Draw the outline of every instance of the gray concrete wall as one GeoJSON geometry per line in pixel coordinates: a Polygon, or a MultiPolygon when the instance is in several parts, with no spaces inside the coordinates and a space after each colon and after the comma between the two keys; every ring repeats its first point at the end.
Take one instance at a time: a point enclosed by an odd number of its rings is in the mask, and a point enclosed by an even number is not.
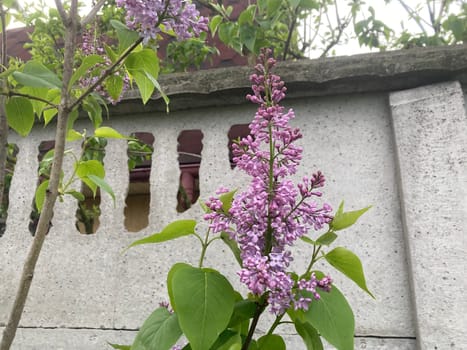
{"type": "MultiPolygon", "coordinates": [[[[328,178],[324,197],[335,206],[344,198],[348,209],[374,205],[358,224],[343,233],[337,242],[361,256],[369,287],[377,299],[372,299],[331,269],[331,274],[352,305],[356,316],[356,349],[467,349],[465,283],[463,272],[466,268],[467,170],[467,122],[462,86],[459,82],[440,83],[439,74],[432,74],[432,79],[401,83],[402,71],[382,73],[368,63],[376,73],[372,79],[370,67],[342,83],[343,77],[314,83],[327,85],[329,92],[323,96],[298,80],[298,69],[304,69],[301,79],[324,61],[312,61],[307,65],[301,62],[285,71],[292,97],[286,100],[287,105],[294,108],[297,116],[293,123],[303,131],[304,158],[297,178],[320,169],[328,178]],[[387,88],[373,89],[374,81],[381,78],[386,73],[387,88]],[[334,94],[331,85],[337,83],[334,94]]],[[[201,198],[207,198],[221,184],[232,188],[244,186],[245,178],[236,170],[231,170],[228,160],[227,133],[231,125],[249,123],[255,112],[255,106],[239,102],[247,83],[213,87],[202,96],[182,89],[198,78],[192,75],[183,86],[183,74],[165,80],[174,102],[173,112],[168,115],[159,111],[161,102],[155,100],[143,109],[131,98],[116,110],[107,124],[126,134],[137,131],[151,132],[156,138],[150,183],[151,207],[148,228],[136,233],[125,231],[123,215],[128,178],[125,140],[111,140],[107,146],[105,162],[107,180],[114,190],[117,199],[115,207],[107,194],[102,197],[100,227],[95,235],[82,235],[74,228],[76,203],[68,198],[57,204],[52,228],[45,243],[14,349],[78,349],[97,350],[109,348],[105,342],[129,343],[140,325],[160,301],[167,300],[165,277],[171,265],[179,261],[195,263],[200,252],[195,239],[185,238],[159,245],[142,246],[121,254],[122,249],[134,240],[156,232],[173,219],[200,217],[201,211],[196,206],[180,215],[175,211],[178,185],[177,137],[182,130],[201,129],[204,135],[200,177],[201,198]]],[[[40,141],[52,139],[52,128],[36,127],[29,139],[11,138],[20,147],[11,191],[6,233],[0,240],[0,327],[6,322],[24,258],[31,242],[27,224],[36,183],[37,147],[40,141]]],[[[233,284],[241,288],[235,276],[236,264],[220,243],[208,253],[206,265],[214,267],[229,275],[233,284]]],[[[387,56],[363,56],[359,59],[349,58],[349,65],[359,61],[399,63],[400,57],[387,56]]],[[[463,84],[467,63],[466,58],[463,67],[445,68],[445,81],[455,78],[463,84]]],[[[283,328],[291,349],[304,349],[292,329],[283,328]]],[[[295,268],[304,267],[307,251],[300,244],[296,249],[295,268]]],[[[205,72],[205,81],[213,81],[233,71],[205,72]]],[[[236,76],[240,82],[246,70],[241,68],[236,76]]],[[[79,121],[79,127],[87,127],[86,121],[79,121]]],[[[72,171],[70,160],[65,172],[72,171]]],[[[424,65],[424,72],[431,70],[429,65],[424,65]]],[[[265,331],[266,325],[261,324],[259,331],[265,331]]],[[[440,71],[433,62],[433,72],[440,71]]],[[[77,143],[68,146],[77,150],[77,143]]]]}

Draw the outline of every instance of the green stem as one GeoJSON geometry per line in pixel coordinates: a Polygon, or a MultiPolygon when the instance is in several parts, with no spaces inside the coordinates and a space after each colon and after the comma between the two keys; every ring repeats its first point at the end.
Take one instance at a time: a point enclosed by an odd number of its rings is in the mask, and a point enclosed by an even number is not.
{"type": "Polygon", "coordinates": [[[283,317],[286,314],[282,314],[282,315],[276,317],[275,321],[274,322],[271,326],[268,332],[267,331],[267,335],[271,335],[275,329],[276,329],[278,325],[282,323],[281,321],[283,317]]]}
{"type": "Polygon", "coordinates": [[[201,255],[199,261],[199,268],[202,268],[203,263],[206,252],[207,249],[211,241],[209,241],[209,238],[210,228],[209,228],[206,233],[204,241],[202,243],[202,248],[201,255]]]}
{"type": "Polygon", "coordinates": [[[322,246],[320,244],[318,247],[314,246],[313,247],[312,259],[311,260],[304,275],[308,274],[311,270],[312,267],[317,260],[317,256],[322,246]]]}
{"type": "MultiPolygon", "coordinates": [[[[242,346],[241,350],[247,350],[249,347],[251,342],[261,314],[263,313],[267,305],[267,301],[266,300],[260,300],[257,304],[256,310],[250,326],[249,331],[242,346]]],[[[264,299],[264,297],[260,298],[264,299]]]]}

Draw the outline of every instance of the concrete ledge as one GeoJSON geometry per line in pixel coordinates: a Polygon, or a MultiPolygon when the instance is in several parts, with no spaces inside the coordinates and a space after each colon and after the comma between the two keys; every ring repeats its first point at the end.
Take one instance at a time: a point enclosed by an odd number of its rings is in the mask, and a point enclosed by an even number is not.
{"type": "MultiPolygon", "coordinates": [[[[456,80],[467,84],[467,44],[449,47],[418,48],[409,50],[403,50],[310,60],[301,60],[290,62],[280,62],[275,70],[286,82],[288,89],[288,97],[322,96],[355,93],[401,90],[443,81],[456,80]]],[[[171,110],[182,109],[204,106],[223,106],[230,104],[237,104],[245,102],[244,95],[250,91],[249,75],[253,72],[253,67],[231,67],[184,73],[171,74],[160,76],[159,81],[164,91],[171,99],[171,110]]],[[[112,115],[158,110],[165,111],[165,105],[158,94],[145,107],[140,103],[138,91],[131,91],[118,108],[111,108],[112,115]]]]}
{"type": "MultiPolygon", "coordinates": [[[[113,349],[106,343],[110,342],[124,345],[131,343],[136,335],[136,331],[118,330],[84,329],[77,329],[59,328],[55,329],[33,328],[20,328],[11,350],[100,350],[113,349]]],[[[355,340],[355,349],[382,350],[416,350],[414,339],[368,337],[357,337],[355,340]]],[[[288,336],[284,336],[287,343],[291,349],[298,350],[305,350],[306,348],[298,337],[288,336]]],[[[325,350],[335,349],[326,345],[325,350]]],[[[0,332],[4,330],[0,327],[0,332]]]]}

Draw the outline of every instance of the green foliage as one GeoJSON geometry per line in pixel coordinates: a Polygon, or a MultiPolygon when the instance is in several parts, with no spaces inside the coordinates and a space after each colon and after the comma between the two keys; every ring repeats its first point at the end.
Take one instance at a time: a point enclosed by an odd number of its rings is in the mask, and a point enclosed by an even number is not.
{"type": "Polygon", "coordinates": [[[34,123],[35,118],[34,113],[34,109],[32,104],[28,98],[22,97],[10,97],[5,104],[5,108],[8,125],[13,129],[20,135],[24,137],[28,135],[32,128],[34,123]]]}
{"type": "Polygon", "coordinates": [[[45,200],[46,194],[47,189],[49,184],[49,180],[46,180],[43,182],[37,187],[35,195],[35,205],[39,213],[42,211],[42,208],[45,200]]]}
{"type": "Polygon", "coordinates": [[[179,326],[178,321],[177,314],[168,312],[167,308],[162,307],[155,310],[144,323],[137,335],[131,347],[131,350],[150,350],[154,349],[165,350],[169,350],[175,344],[182,334],[182,332],[179,326]]]}
{"type": "Polygon", "coordinates": [[[331,229],[338,231],[347,228],[355,223],[361,215],[362,215],[372,207],[370,206],[359,210],[347,212],[343,212],[344,201],[343,203],[342,201],[330,225],[331,229]]]}
{"type": "Polygon", "coordinates": [[[213,56],[220,53],[217,48],[206,43],[206,33],[201,33],[200,38],[192,38],[181,41],[172,41],[167,45],[166,54],[166,59],[161,62],[162,66],[161,68],[163,73],[180,72],[185,72],[194,69],[200,69],[203,63],[205,62],[213,56]]]}
{"type": "Polygon", "coordinates": [[[333,285],[329,293],[324,292],[320,293],[321,298],[312,302],[307,312],[299,312],[298,318],[309,323],[312,327],[318,331],[320,335],[339,350],[354,350],[354,317],[350,306],[341,292],[333,285]]]}
{"type": "Polygon", "coordinates": [[[285,350],[286,348],[285,342],[284,342],[283,338],[278,335],[274,334],[267,334],[267,335],[260,337],[257,342],[258,344],[258,350],[285,350]]]}
{"type": "Polygon", "coordinates": [[[297,317],[294,321],[294,325],[297,332],[301,337],[308,350],[323,350],[323,345],[319,334],[315,328],[311,324],[307,322],[303,322],[297,317]]]}
{"type": "Polygon", "coordinates": [[[233,288],[225,277],[215,270],[195,268],[187,265],[177,268],[173,274],[169,274],[171,279],[167,282],[171,287],[172,292],[171,299],[171,303],[179,319],[179,324],[184,334],[188,339],[193,350],[202,350],[209,349],[219,336],[225,329],[229,323],[234,307],[235,294],[233,288]]]}
{"type": "Polygon", "coordinates": [[[374,297],[371,293],[367,288],[362,265],[359,258],[353,253],[345,248],[341,247],[337,247],[325,255],[325,259],[334,267],[345,275],[357,284],[361,288],[374,298],[374,297]]]}
{"type": "Polygon", "coordinates": [[[143,103],[146,103],[153,94],[155,87],[154,80],[156,80],[159,74],[159,60],[155,52],[150,49],[143,49],[140,51],[134,52],[129,55],[125,61],[125,67],[127,70],[129,75],[136,83],[140,92],[143,103]]]}
{"type": "Polygon", "coordinates": [[[135,241],[129,245],[127,249],[139,245],[143,244],[158,243],[167,241],[192,234],[195,234],[195,228],[196,224],[197,224],[195,220],[179,220],[169,224],[160,232],[139,240],[135,241]]]}

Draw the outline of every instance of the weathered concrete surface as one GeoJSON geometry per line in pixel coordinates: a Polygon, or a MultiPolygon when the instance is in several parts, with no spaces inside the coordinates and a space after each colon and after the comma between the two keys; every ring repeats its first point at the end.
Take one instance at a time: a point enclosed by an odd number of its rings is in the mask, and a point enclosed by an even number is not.
{"type": "MultiPolygon", "coordinates": [[[[467,44],[448,47],[417,48],[409,50],[391,51],[377,53],[335,57],[320,59],[279,62],[276,67],[276,71],[287,83],[289,97],[333,96],[341,94],[402,90],[444,81],[456,80],[467,84],[467,44]]],[[[160,77],[160,83],[164,88],[164,92],[171,97],[171,110],[186,109],[203,106],[221,106],[245,103],[245,94],[250,92],[249,75],[253,72],[253,67],[231,67],[186,73],[172,74],[160,77]]],[[[112,114],[122,114],[156,110],[165,111],[165,106],[158,95],[144,107],[135,97],[140,96],[134,91],[129,93],[126,99],[112,110],[112,114]]]]}
{"type": "MultiPolygon", "coordinates": [[[[19,328],[17,335],[17,341],[11,350],[105,350],[113,349],[107,343],[122,344],[131,344],[136,335],[136,331],[116,330],[82,329],[68,329],[64,328],[52,329],[28,328],[19,328]],[[51,344],[50,339],[54,339],[55,342],[51,344]]],[[[361,350],[365,349],[370,350],[415,350],[415,340],[409,339],[372,338],[359,337],[355,339],[355,349],[361,350]]],[[[295,350],[304,350],[306,349],[298,338],[289,336],[284,336],[289,348],[295,350]]],[[[325,349],[333,349],[328,344],[325,349]]],[[[0,328],[0,332],[4,329],[0,328]]]]}
{"type": "MultiPolygon", "coordinates": [[[[320,169],[327,177],[324,198],[335,207],[344,198],[348,210],[374,205],[356,226],[341,234],[337,243],[350,249],[361,256],[369,288],[377,298],[372,299],[333,270],[326,267],[353,307],[355,314],[358,349],[415,349],[414,315],[429,315],[448,332],[459,332],[458,327],[465,327],[465,317],[456,324],[449,324],[440,318],[453,313],[452,309],[465,310],[465,279],[459,277],[461,270],[442,264],[457,263],[465,252],[465,240],[459,240],[453,257],[442,258],[439,266],[428,260],[430,256],[410,248],[407,252],[423,259],[424,263],[407,262],[406,243],[401,217],[401,210],[408,221],[406,236],[419,235],[412,225],[422,225],[424,238],[427,223],[417,213],[420,196],[430,199],[424,201],[431,218],[429,225],[447,236],[443,241],[416,240],[414,247],[434,249],[442,255],[450,250],[451,234],[458,234],[466,224],[457,221],[465,212],[465,164],[461,147],[466,130],[459,118],[460,104],[446,101],[459,98],[459,87],[444,95],[438,104],[415,99],[414,104],[394,103],[394,94],[391,100],[399,152],[401,171],[412,172],[402,184],[402,198],[398,192],[396,150],[394,143],[387,92],[375,93],[369,91],[413,87],[424,83],[455,78],[463,79],[467,66],[466,46],[447,49],[444,54],[438,49],[349,58],[307,62],[287,63],[279,67],[296,98],[285,102],[296,110],[297,117],[293,123],[302,129],[304,150],[302,166],[296,179],[320,169]],[[441,268],[439,273],[434,280],[420,266],[441,268]],[[417,293],[415,310],[409,286],[411,280],[417,293]],[[434,288],[442,300],[455,299],[456,303],[442,303],[430,292],[434,288]],[[428,183],[420,169],[439,177],[428,183]],[[366,60],[369,65],[366,70],[358,63],[366,60]],[[419,120],[433,129],[420,128],[419,120]],[[414,114],[411,105],[424,113],[414,114]],[[414,54],[413,64],[405,61],[414,54]],[[446,173],[452,177],[441,179],[446,173]],[[437,308],[450,306],[451,310],[437,308]]],[[[30,349],[36,343],[43,349],[53,349],[69,339],[84,337],[87,350],[101,350],[104,339],[112,341],[115,334],[126,341],[132,332],[95,331],[94,329],[137,329],[161,300],[167,299],[165,278],[171,264],[181,261],[196,263],[199,249],[196,239],[185,238],[155,246],[142,246],[121,254],[122,249],[135,240],[158,231],[173,219],[199,217],[202,211],[196,206],[181,215],[175,211],[178,186],[177,137],[182,130],[200,129],[204,134],[200,178],[201,198],[209,197],[221,184],[233,188],[245,186],[245,178],[236,170],[231,170],[228,162],[227,133],[231,125],[248,123],[254,115],[255,106],[241,103],[249,69],[239,68],[186,75],[166,78],[173,103],[173,113],[158,112],[160,100],[142,108],[139,101],[127,101],[108,123],[124,134],[140,131],[151,132],[156,138],[150,183],[151,209],[148,228],[136,233],[126,231],[123,218],[124,202],[128,188],[128,177],[125,140],[109,141],[105,161],[107,180],[114,190],[117,200],[115,205],[107,194],[102,197],[100,227],[95,235],[80,235],[75,228],[76,202],[69,198],[56,206],[53,227],[45,243],[21,325],[32,329],[22,329],[15,345],[20,349],[30,349]],[[100,340],[93,343],[93,333],[100,340]]],[[[10,206],[6,233],[0,240],[0,326],[6,322],[22,264],[31,240],[27,227],[36,184],[37,150],[40,141],[52,139],[51,129],[37,126],[28,140],[12,137],[20,150],[10,193],[10,206]]],[[[236,275],[236,263],[222,243],[216,242],[208,253],[206,265],[214,267],[229,275],[233,284],[240,289],[236,275]]],[[[296,247],[295,268],[303,270],[310,253],[303,244],[296,247]]],[[[433,340],[436,332],[428,333],[427,329],[418,335],[433,340]]],[[[77,128],[90,128],[85,120],[79,120],[77,128]]],[[[80,350],[78,340],[67,348],[80,350]]],[[[68,160],[66,172],[73,170],[68,160]]],[[[69,145],[78,151],[79,143],[69,145]]],[[[291,344],[297,344],[297,338],[290,338],[291,344]]],[[[260,330],[268,329],[262,323],[260,330]]]]}
{"type": "Polygon", "coordinates": [[[467,242],[466,238],[467,202],[467,122],[463,92],[458,82],[452,82],[392,93],[390,98],[399,166],[406,240],[409,257],[419,344],[420,349],[467,349],[467,301],[465,293],[467,289],[467,280],[464,275],[467,270],[467,242]]]}
{"type": "MultiPolygon", "coordinates": [[[[107,194],[102,197],[100,227],[95,235],[80,235],[74,227],[76,204],[71,199],[57,205],[53,228],[47,238],[21,325],[28,327],[106,328],[137,329],[161,300],[167,300],[165,281],[170,266],[177,261],[196,263],[199,252],[197,240],[188,238],[162,244],[135,248],[122,255],[121,250],[132,241],[157,231],[174,218],[200,217],[201,211],[196,206],[181,215],[175,212],[179,172],[177,160],[177,137],[182,130],[201,129],[204,135],[200,177],[201,198],[207,198],[221,183],[232,188],[241,186],[245,179],[237,170],[232,171],[228,162],[227,133],[231,125],[250,122],[256,107],[246,105],[173,112],[169,115],[156,113],[133,116],[130,124],[126,118],[112,118],[112,126],[126,135],[136,131],[152,132],[156,138],[151,179],[151,211],[148,228],[136,233],[126,232],[123,225],[123,204],[128,186],[128,176],[124,141],[118,140],[109,143],[104,161],[107,172],[107,180],[115,191],[117,202],[115,207],[107,194]]],[[[394,153],[387,100],[385,94],[371,94],[319,99],[295,99],[287,102],[295,108],[297,116],[293,123],[303,130],[304,159],[298,177],[321,169],[328,178],[324,198],[335,206],[344,198],[349,210],[373,204],[374,208],[355,227],[340,236],[338,243],[361,255],[370,288],[377,298],[373,300],[352,283],[340,277],[338,272],[330,270],[355,310],[358,334],[385,337],[414,337],[412,312],[399,214],[400,210],[395,175],[394,153]]],[[[9,257],[0,266],[0,281],[10,281],[0,285],[0,322],[5,322],[12,300],[20,266],[28,247],[27,219],[36,181],[31,174],[37,163],[34,143],[51,138],[48,129],[36,128],[29,143],[19,139],[18,170],[13,179],[11,203],[16,203],[9,211],[7,232],[0,240],[0,255],[9,257]]],[[[232,283],[240,288],[236,275],[237,265],[223,245],[219,243],[208,254],[206,265],[215,267],[231,276],[232,283]]],[[[304,244],[297,247],[295,265],[299,270],[303,270],[310,252],[304,244]]],[[[88,127],[83,121],[78,127],[88,127]]]]}

